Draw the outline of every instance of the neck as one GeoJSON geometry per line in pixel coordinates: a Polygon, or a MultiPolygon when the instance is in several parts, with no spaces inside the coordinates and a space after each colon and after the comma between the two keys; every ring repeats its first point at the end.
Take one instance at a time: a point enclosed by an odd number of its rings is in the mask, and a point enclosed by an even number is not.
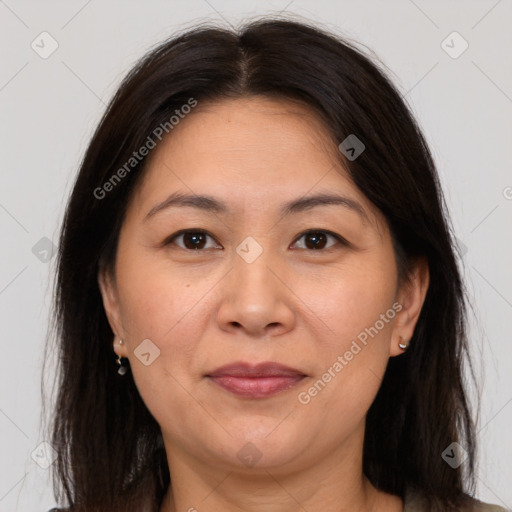
{"type": "Polygon", "coordinates": [[[371,485],[362,472],[362,437],[320,456],[315,464],[306,464],[302,467],[296,467],[293,471],[288,468],[266,468],[243,470],[232,467],[220,469],[182,452],[174,445],[166,442],[171,479],[171,484],[161,506],[160,512],[227,510],[231,512],[295,512],[302,509],[311,512],[342,512],[365,511],[399,512],[403,510],[401,498],[380,492],[371,485]]]}

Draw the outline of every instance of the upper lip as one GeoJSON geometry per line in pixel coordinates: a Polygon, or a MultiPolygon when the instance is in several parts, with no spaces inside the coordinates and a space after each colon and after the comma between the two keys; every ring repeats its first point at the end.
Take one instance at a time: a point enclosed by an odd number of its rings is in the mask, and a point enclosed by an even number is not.
{"type": "Polygon", "coordinates": [[[213,377],[227,376],[253,378],[262,377],[295,377],[299,375],[305,376],[305,374],[299,370],[274,362],[263,362],[255,365],[245,362],[235,362],[218,368],[206,376],[213,377]]]}

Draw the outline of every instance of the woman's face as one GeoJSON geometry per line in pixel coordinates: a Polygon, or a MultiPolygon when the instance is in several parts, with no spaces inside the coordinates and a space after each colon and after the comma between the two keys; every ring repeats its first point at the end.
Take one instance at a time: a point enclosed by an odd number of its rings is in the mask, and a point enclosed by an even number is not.
{"type": "Polygon", "coordinates": [[[352,450],[363,441],[365,415],[377,392],[389,357],[398,354],[399,336],[410,339],[424,294],[413,287],[400,289],[390,233],[383,217],[350,180],[335,156],[338,149],[319,120],[304,107],[288,102],[255,97],[200,105],[153,150],[146,173],[130,203],[120,235],[114,279],[101,275],[100,283],[109,320],[116,335],[115,351],[128,359],[141,397],[161,427],[168,455],[180,453],[220,468],[295,470],[332,455],[352,450]],[[272,371],[265,377],[248,377],[243,368],[215,372],[225,365],[246,363],[248,369],[268,361],[292,368],[296,372],[272,371]],[[337,196],[339,200],[326,201],[326,196],[337,196]],[[186,228],[192,234],[177,234],[186,228]]]}

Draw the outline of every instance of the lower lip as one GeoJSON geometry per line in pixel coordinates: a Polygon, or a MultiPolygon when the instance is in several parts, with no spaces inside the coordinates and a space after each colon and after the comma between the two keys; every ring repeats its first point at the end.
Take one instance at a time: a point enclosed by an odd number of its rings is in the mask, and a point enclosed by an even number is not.
{"type": "Polygon", "coordinates": [[[252,377],[254,378],[227,376],[209,377],[210,380],[226,390],[236,395],[248,398],[265,398],[276,394],[280,392],[291,388],[303,379],[304,375],[297,375],[294,376],[252,377]]]}

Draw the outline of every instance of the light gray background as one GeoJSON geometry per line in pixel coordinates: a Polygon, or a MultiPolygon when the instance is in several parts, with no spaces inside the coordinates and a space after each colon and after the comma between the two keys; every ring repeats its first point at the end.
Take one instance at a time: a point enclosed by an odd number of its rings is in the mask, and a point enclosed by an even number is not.
{"type": "MultiPolygon", "coordinates": [[[[31,249],[44,236],[56,242],[65,203],[87,142],[117,84],[131,66],[152,45],[199,20],[217,20],[226,25],[267,13],[292,13],[317,22],[372,48],[393,73],[393,77],[421,123],[436,159],[463,254],[466,280],[474,300],[476,316],[472,329],[475,362],[482,389],[482,405],[478,436],[481,448],[478,495],[484,500],[512,508],[512,365],[511,350],[512,284],[510,231],[512,212],[511,140],[512,76],[510,53],[512,45],[512,4],[511,0],[445,1],[410,0],[378,1],[277,0],[273,1],[196,0],[178,1],[61,1],[57,2],[0,0],[0,28],[3,62],[0,71],[0,93],[2,128],[2,185],[0,191],[0,221],[3,239],[0,273],[1,334],[0,383],[0,511],[46,511],[54,504],[47,473],[30,456],[43,439],[39,429],[41,363],[51,295],[50,277],[56,258],[44,263],[31,249]],[[455,30],[469,43],[469,48],[455,60],[446,53],[440,43],[455,30]],[[38,35],[47,30],[60,46],[48,59],[42,59],[31,47],[32,41],[50,48],[38,35]]],[[[462,41],[447,39],[456,52],[462,41]]]]}

